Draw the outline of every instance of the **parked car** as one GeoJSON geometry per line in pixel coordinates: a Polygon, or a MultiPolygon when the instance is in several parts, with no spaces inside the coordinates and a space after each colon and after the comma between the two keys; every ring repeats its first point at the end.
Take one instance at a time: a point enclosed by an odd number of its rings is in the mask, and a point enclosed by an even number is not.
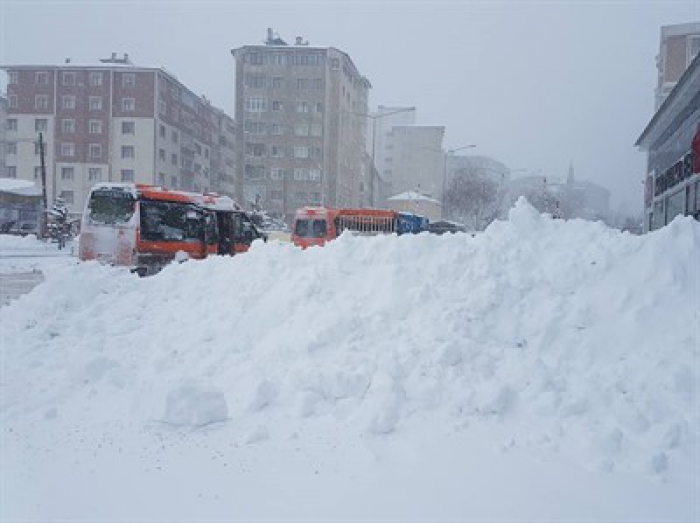
{"type": "Polygon", "coordinates": [[[442,220],[434,222],[430,222],[428,226],[428,231],[435,234],[441,235],[447,233],[466,232],[467,230],[465,226],[458,223],[445,220],[442,220]]]}

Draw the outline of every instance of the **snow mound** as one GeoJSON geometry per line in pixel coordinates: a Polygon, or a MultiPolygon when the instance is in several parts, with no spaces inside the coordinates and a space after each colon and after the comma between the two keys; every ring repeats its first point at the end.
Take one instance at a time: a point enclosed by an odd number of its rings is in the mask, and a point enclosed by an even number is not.
{"type": "Polygon", "coordinates": [[[3,311],[4,376],[1,410],[6,424],[26,428],[28,438],[51,406],[67,427],[81,420],[120,434],[149,429],[160,422],[193,428],[216,424],[229,441],[266,448],[337,432],[362,441],[408,438],[418,426],[458,439],[473,430],[495,434],[490,444],[504,452],[516,448],[592,471],[619,471],[653,477],[674,471],[692,478],[698,421],[698,312],[700,224],[683,218],[643,238],[609,229],[600,223],[554,220],[539,215],[526,201],[519,201],[507,221],[496,222],[476,238],[467,234],[361,238],[345,236],[325,247],[302,251],[286,243],[255,244],[247,255],[172,265],[154,277],[143,279],[92,263],[55,270],[44,283],[3,311]]]}

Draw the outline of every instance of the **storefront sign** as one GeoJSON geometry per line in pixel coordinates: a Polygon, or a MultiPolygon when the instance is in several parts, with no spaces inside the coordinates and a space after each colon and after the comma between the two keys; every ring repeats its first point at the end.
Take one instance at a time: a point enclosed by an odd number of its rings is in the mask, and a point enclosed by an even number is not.
{"type": "Polygon", "coordinates": [[[673,187],[692,176],[694,164],[693,159],[694,155],[692,150],[668,169],[661,175],[656,177],[654,196],[659,196],[669,189],[673,187]]]}

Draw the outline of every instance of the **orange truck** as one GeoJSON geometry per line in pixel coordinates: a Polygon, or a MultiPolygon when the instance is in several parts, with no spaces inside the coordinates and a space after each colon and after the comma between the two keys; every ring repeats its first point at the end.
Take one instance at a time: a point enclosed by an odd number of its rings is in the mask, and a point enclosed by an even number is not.
{"type": "Polygon", "coordinates": [[[151,185],[116,183],[102,183],[93,187],[88,197],[82,220],[79,247],[80,260],[96,260],[114,265],[128,267],[141,275],[153,274],[175,259],[202,259],[212,255],[230,255],[247,251],[253,240],[266,237],[258,231],[248,215],[237,206],[230,198],[213,194],[200,194],[171,190],[151,185]]]}

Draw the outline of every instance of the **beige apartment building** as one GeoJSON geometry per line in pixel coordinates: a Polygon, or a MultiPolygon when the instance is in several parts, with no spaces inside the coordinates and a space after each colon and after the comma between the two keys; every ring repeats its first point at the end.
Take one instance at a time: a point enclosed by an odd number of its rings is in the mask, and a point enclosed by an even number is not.
{"type": "Polygon", "coordinates": [[[348,54],[332,47],[314,47],[298,36],[292,46],[269,31],[264,45],[247,45],[231,51],[235,61],[235,112],[237,124],[238,163],[241,182],[239,197],[248,203],[257,202],[270,212],[290,219],[296,209],[308,205],[324,205],[338,207],[358,207],[371,189],[366,181],[364,157],[370,82],[361,74],[348,54]]]}
{"type": "Polygon", "coordinates": [[[88,192],[95,183],[108,181],[145,183],[199,192],[215,189],[225,194],[233,194],[235,177],[234,124],[232,119],[180,83],[175,76],[161,68],[142,67],[133,65],[126,54],[122,58],[113,53],[111,57],[90,65],[67,63],[59,65],[16,65],[4,67],[8,74],[8,95],[6,176],[41,182],[39,148],[36,142],[40,132],[46,144],[47,189],[49,204],[57,197],[63,198],[73,212],[81,212],[88,192]]]}
{"type": "Polygon", "coordinates": [[[657,86],[655,90],[655,109],[658,110],[675,86],[696,55],[700,52],[700,22],[661,26],[660,49],[656,59],[657,63],[658,77],[657,86]]]}

